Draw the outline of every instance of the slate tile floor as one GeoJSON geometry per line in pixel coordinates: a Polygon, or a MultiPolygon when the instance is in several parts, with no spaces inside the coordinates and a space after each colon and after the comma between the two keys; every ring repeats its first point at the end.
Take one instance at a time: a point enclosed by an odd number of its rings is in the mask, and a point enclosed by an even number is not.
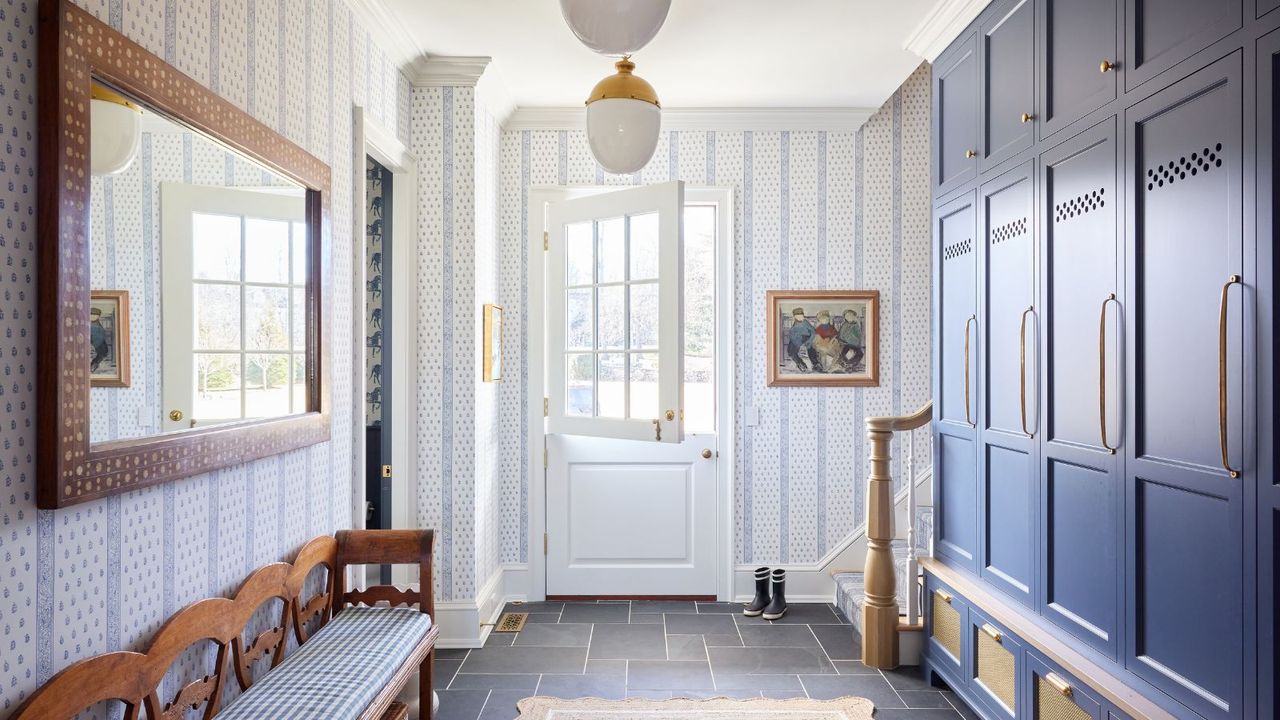
{"type": "Polygon", "coordinates": [[[969,720],[975,717],[954,694],[926,686],[916,667],[884,672],[862,666],[855,629],[829,604],[793,604],[782,620],[773,623],[741,615],[741,604],[678,602],[600,602],[586,603],[534,602],[508,606],[505,610],[531,613],[520,634],[492,633],[483,649],[437,651],[435,678],[441,701],[438,720],[511,720],[516,717],[516,701],[532,695],[620,698],[636,696],[661,699],[676,697],[809,697],[822,700],[851,694],[871,699],[877,706],[876,717],[886,720],[969,720]]]}

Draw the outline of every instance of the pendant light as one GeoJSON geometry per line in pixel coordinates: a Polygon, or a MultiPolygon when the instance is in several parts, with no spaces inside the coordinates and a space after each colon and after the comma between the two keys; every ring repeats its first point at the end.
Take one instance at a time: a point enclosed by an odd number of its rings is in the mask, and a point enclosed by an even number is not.
{"type": "Polygon", "coordinates": [[[659,138],[661,123],[660,104],[655,90],[648,82],[633,74],[635,67],[629,56],[625,56],[615,64],[617,72],[597,83],[586,102],[587,132],[590,147],[595,158],[605,170],[617,174],[630,174],[638,171],[646,165],[653,155],[659,138]]]}
{"type": "Polygon", "coordinates": [[[141,136],[141,108],[123,95],[95,82],[91,88],[90,121],[91,171],[93,175],[112,175],[123,171],[129,166],[139,151],[141,136]]]}
{"type": "Polygon", "coordinates": [[[651,41],[665,21],[671,4],[671,0],[560,0],[562,14],[567,24],[581,42],[596,53],[618,57],[634,53],[651,41]]]}

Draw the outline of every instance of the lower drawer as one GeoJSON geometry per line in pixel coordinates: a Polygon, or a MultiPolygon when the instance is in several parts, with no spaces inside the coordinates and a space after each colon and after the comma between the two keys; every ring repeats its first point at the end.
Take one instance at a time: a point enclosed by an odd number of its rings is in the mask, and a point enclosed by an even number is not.
{"type": "Polygon", "coordinates": [[[1029,675],[1030,717],[1036,720],[1102,720],[1102,705],[1087,687],[1051,664],[1048,660],[1029,650],[1024,657],[1029,675]]]}
{"type": "Polygon", "coordinates": [[[1023,644],[1003,628],[985,616],[975,607],[969,607],[969,616],[967,644],[969,648],[967,682],[980,701],[987,706],[993,717],[1013,720],[1021,715],[1020,669],[1023,663],[1023,644]]]}

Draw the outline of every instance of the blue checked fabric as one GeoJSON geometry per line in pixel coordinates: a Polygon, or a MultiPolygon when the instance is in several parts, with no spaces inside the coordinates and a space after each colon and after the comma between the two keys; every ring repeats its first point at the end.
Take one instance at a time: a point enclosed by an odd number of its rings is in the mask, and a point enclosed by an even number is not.
{"type": "Polygon", "coordinates": [[[269,672],[218,714],[218,720],[344,720],[358,717],[393,677],[431,627],[430,617],[415,609],[352,607],[342,611],[275,669],[269,672]]]}

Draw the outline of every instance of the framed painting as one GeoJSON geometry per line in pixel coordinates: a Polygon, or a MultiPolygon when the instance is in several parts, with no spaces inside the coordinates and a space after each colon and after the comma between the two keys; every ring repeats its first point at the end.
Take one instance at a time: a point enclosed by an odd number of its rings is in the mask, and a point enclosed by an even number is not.
{"type": "Polygon", "coordinates": [[[90,384],[94,387],[130,387],[130,375],[129,291],[91,291],[89,306],[89,334],[90,384]]]}
{"type": "Polygon", "coordinates": [[[879,292],[875,290],[855,291],[809,290],[786,291],[776,290],[766,294],[767,314],[768,386],[857,387],[873,387],[879,385],[879,292]]]}
{"type": "Polygon", "coordinates": [[[501,364],[502,318],[503,307],[487,303],[484,307],[483,326],[483,382],[495,382],[501,380],[502,369],[501,364]]]}

